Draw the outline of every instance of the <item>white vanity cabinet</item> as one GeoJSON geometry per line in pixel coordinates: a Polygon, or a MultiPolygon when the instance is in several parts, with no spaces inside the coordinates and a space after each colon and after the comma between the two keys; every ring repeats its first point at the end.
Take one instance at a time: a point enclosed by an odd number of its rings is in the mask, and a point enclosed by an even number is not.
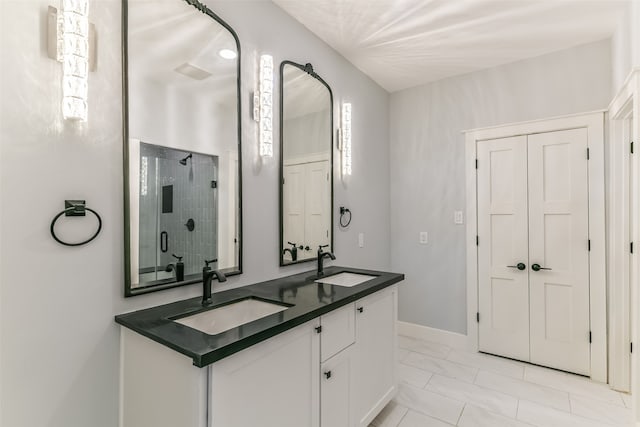
{"type": "Polygon", "coordinates": [[[351,418],[352,398],[351,393],[352,373],[351,360],[352,348],[355,341],[355,304],[351,303],[320,317],[321,328],[320,341],[321,354],[320,379],[320,427],[348,427],[353,424],[351,418]]]}
{"type": "Polygon", "coordinates": [[[321,358],[322,362],[320,384],[321,427],[366,427],[394,396],[397,390],[395,369],[396,339],[397,287],[391,286],[321,317],[322,332],[321,337],[321,358]]]}
{"type": "Polygon", "coordinates": [[[319,392],[320,338],[316,329],[319,325],[318,318],[248,348],[203,368],[193,367],[191,359],[128,329],[122,327],[121,352],[121,427],[319,427],[319,392]]]}
{"type": "Polygon", "coordinates": [[[319,409],[317,403],[319,399],[319,387],[318,368],[320,361],[319,335],[316,330],[318,323],[316,319],[235,354],[210,365],[210,404],[209,409],[210,427],[247,427],[251,426],[272,427],[319,427],[319,409]]]}
{"type": "Polygon", "coordinates": [[[121,427],[365,427],[395,395],[395,367],[397,286],[391,286],[254,345],[203,368],[194,367],[190,358],[124,327],[121,331],[121,427]]]}
{"type": "Polygon", "coordinates": [[[397,287],[393,286],[370,295],[356,302],[356,334],[352,360],[353,390],[353,427],[366,427],[394,396],[397,390],[396,373],[396,351],[397,287]]]}

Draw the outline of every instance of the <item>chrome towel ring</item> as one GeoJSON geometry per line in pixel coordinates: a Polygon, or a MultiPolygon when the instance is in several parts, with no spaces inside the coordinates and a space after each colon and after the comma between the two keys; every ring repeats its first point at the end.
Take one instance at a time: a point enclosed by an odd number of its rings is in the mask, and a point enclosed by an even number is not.
{"type": "Polygon", "coordinates": [[[65,200],[65,209],[54,217],[50,226],[50,232],[55,241],[66,246],[79,246],[87,244],[96,238],[100,232],[102,227],[102,220],[99,214],[95,211],[85,206],[86,204],[85,200],[65,200]],[[57,237],[54,229],[56,222],[63,214],[66,216],[85,216],[87,211],[93,213],[96,217],[98,221],[98,226],[96,232],[87,240],[75,243],[66,242],[57,237]]]}

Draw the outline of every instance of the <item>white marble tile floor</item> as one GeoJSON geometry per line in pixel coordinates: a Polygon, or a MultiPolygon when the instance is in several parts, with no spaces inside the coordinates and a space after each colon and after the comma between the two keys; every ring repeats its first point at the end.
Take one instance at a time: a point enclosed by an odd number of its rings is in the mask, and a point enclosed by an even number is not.
{"type": "Polygon", "coordinates": [[[607,385],[593,382],[583,377],[494,356],[452,349],[444,345],[420,340],[414,338],[399,336],[398,362],[399,391],[395,399],[375,418],[370,427],[587,427],[633,427],[630,395],[611,390],[607,385]]]}

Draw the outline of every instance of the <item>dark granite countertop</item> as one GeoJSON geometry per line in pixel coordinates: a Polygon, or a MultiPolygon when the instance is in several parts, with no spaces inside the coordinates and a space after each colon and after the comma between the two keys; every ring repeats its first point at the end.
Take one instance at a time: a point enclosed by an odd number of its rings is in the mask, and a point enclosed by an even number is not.
{"type": "MultiPolygon", "coordinates": [[[[325,277],[342,272],[350,272],[376,276],[376,278],[352,287],[346,287],[315,283],[315,270],[212,294],[213,304],[203,309],[200,297],[193,298],[138,311],[115,316],[116,322],[153,340],[169,347],[193,359],[193,364],[198,367],[203,367],[224,358],[363,297],[403,280],[402,274],[333,266],[325,268],[325,277]],[[215,335],[210,335],[170,320],[225,305],[235,301],[252,297],[292,306],[285,310],[215,335]]],[[[214,288],[217,282],[213,282],[214,288]]]]}

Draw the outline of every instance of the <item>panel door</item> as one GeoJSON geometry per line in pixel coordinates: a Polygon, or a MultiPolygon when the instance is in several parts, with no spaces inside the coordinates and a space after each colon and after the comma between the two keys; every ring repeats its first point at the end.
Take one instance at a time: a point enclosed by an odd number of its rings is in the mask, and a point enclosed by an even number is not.
{"type": "Polygon", "coordinates": [[[352,427],[352,422],[350,417],[351,397],[351,347],[348,347],[335,355],[321,365],[321,377],[320,382],[321,388],[320,397],[321,395],[320,423],[321,427],[352,427]]]}
{"type": "Polygon", "coordinates": [[[480,319],[479,324],[479,351],[497,354],[525,361],[529,361],[529,315],[528,252],[527,185],[527,145],[526,136],[519,136],[477,142],[478,164],[477,178],[478,216],[478,303],[480,319]],[[519,263],[525,264],[525,270],[516,268],[519,263]]]}
{"type": "Polygon", "coordinates": [[[307,179],[306,191],[310,195],[305,200],[305,246],[309,246],[311,249],[310,253],[304,255],[307,257],[315,257],[319,245],[324,245],[329,244],[329,233],[331,220],[329,211],[330,201],[329,168],[328,161],[320,161],[306,164],[306,181],[307,179]]]}
{"type": "MultiPolygon", "coordinates": [[[[284,177],[283,188],[283,195],[284,233],[283,240],[285,247],[289,247],[288,242],[296,244],[297,246],[304,245],[305,235],[305,184],[306,176],[304,163],[297,165],[293,165],[285,166],[283,170],[284,177]]],[[[285,260],[291,261],[291,256],[288,251],[285,255],[285,260]]],[[[303,255],[304,251],[300,251],[299,256],[303,255]]]]}
{"type": "Polygon", "coordinates": [[[354,426],[361,427],[367,427],[383,407],[389,402],[396,392],[395,363],[395,357],[396,287],[392,287],[368,296],[356,302],[356,341],[353,347],[354,357],[352,366],[353,376],[353,390],[354,426]]]}
{"type": "Polygon", "coordinates": [[[555,368],[586,375],[590,374],[589,313],[588,189],[587,131],[585,128],[528,135],[529,231],[530,281],[530,320],[531,362],[555,368]],[[537,270],[533,264],[539,265],[541,269],[537,270]]]}

